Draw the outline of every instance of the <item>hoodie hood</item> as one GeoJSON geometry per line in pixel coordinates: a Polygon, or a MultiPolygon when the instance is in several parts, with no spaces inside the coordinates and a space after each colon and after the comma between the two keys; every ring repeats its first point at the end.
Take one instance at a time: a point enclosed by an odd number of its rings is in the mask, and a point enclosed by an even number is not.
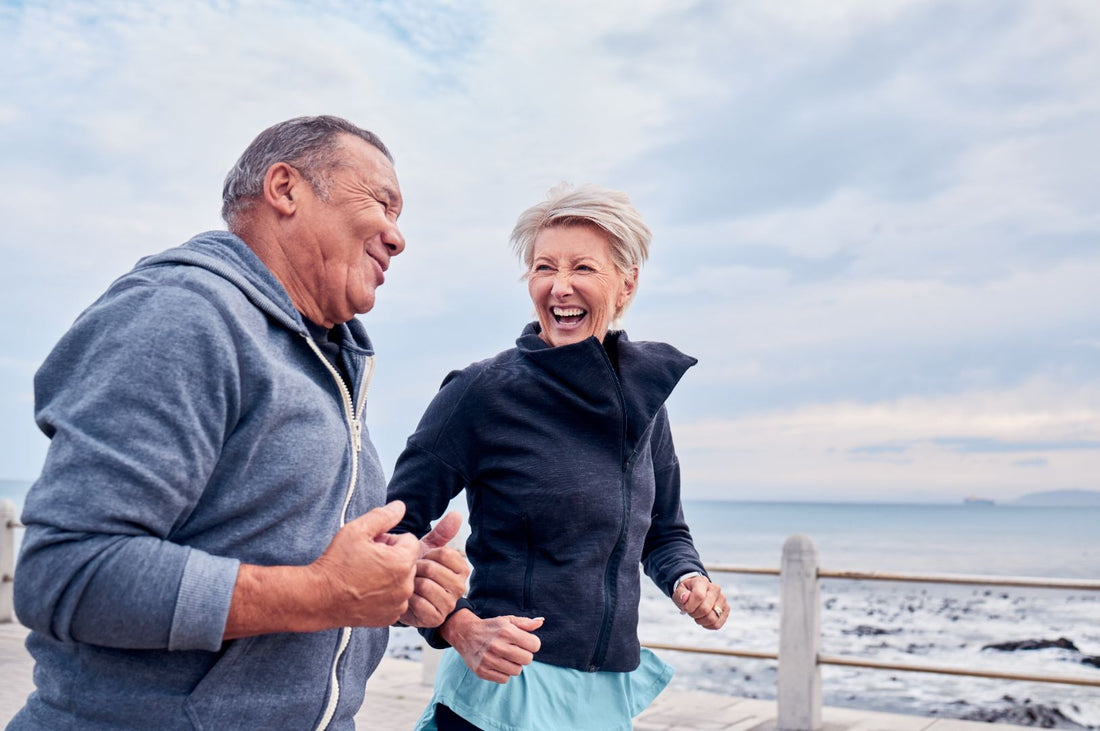
{"type": "Polygon", "coordinates": [[[227,231],[208,231],[194,237],[178,247],[141,259],[135,267],[134,272],[165,265],[187,264],[204,268],[231,282],[240,289],[253,304],[292,331],[308,334],[302,315],[296,309],[282,284],[248,245],[239,237],[227,231]]]}

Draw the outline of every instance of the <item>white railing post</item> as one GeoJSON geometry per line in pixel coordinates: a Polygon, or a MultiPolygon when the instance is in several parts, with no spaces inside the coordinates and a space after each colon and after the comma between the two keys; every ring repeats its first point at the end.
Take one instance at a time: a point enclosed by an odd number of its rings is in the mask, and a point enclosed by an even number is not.
{"type": "Polygon", "coordinates": [[[18,523],[16,513],[16,506],[12,501],[5,499],[0,499],[0,623],[9,623],[15,620],[13,600],[13,583],[15,552],[15,530],[18,523]]]}
{"type": "Polygon", "coordinates": [[[817,731],[822,728],[821,713],[822,702],[820,668],[817,661],[820,645],[820,600],[817,550],[809,536],[798,534],[790,537],[784,542],[780,574],[781,591],[780,600],[780,633],[778,657],[777,690],[778,717],[777,726],[780,731],[817,731]]]}
{"type": "Polygon", "coordinates": [[[421,685],[434,686],[435,674],[443,651],[429,646],[426,640],[422,640],[422,654],[421,685]]]}

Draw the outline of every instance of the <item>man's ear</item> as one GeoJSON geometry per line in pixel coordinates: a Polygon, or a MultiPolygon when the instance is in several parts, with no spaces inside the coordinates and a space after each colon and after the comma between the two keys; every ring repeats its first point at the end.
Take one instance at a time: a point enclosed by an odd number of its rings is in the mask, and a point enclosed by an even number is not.
{"type": "Polygon", "coordinates": [[[306,182],[295,168],[284,162],[278,162],[269,167],[265,176],[263,186],[263,199],[280,214],[286,216],[293,215],[297,208],[297,202],[294,197],[300,190],[300,186],[306,182]]]}

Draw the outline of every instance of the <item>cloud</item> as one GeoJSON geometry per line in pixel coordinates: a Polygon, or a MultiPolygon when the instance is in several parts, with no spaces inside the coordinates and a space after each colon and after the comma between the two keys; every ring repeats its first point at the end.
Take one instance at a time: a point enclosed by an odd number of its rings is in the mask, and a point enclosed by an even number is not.
{"type": "MultiPolygon", "coordinates": [[[[896,2],[804,0],[688,3],[557,0],[352,3],[344,0],[143,4],[46,0],[0,5],[0,172],[13,184],[1,200],[1,335],[11,362],[37,363],[80,310],[137,259],[219,224],[220,184],[227,169],[260,128],[297,114],[337,113],[371,128],[393,149],[407,205],[401,221],[409,246],[392,268],[375,311],[363,317],[382,355],[371,404],[371,429],[390,464],[444,373],[509,346],[531,310],[506,238],[517,215],[559,180],[592,181],[627,190],[655,232],[653,254],[627,322],[632,338],[667,340],[701,359],[673,397],[689,490],[765,485],[810,495],[947,492],[997,483],[1006,491],[1091,480],[1094,451],[1022,448],[1100,439],[1086,426],[1071,430],[1076,407],[1094,416],[1100,267],[1100,172],[1089,153],[1100,145],[1100,5],[1068,1],[896,2]]],[[[32,465],[44,451],[23,402],[10,417],[11,465],[32,465]]],[[[0,402],[27,396],[26,371],[0,386],[0,402]]]]}
{"type": "Polygon", "coordinates": [[[1018,387],[1001,390],[977,390],[940,397],[909,397],[895,401],[864,403],[843,402],[808,404],[789,409],[761,412],[728,419],[685,420],[674,411],[674,430],[686,484],[692,485],[696,495],[760,500],[764,496],[807,499],[838,493],[870,500],[894,500],[919,496],[957,501],[972,491],[1003,499],[1039,489],[1095,488],[1100,459],[1100,390],[1093,385],[1067,391],[1058,383],[1037,379],[1018,387]],[[1018,466],[1044,466],[1042,485],[1018,466]]]}
{"type": "Polygon", "coordinates": [[[979,454],[1029,452],[1080,451],[1100,451],[1100,440],[1034,441],[1008,441],[988,438],[968,437],[940,437],[930,441],[934,444],[962,453],[979,454]]]}

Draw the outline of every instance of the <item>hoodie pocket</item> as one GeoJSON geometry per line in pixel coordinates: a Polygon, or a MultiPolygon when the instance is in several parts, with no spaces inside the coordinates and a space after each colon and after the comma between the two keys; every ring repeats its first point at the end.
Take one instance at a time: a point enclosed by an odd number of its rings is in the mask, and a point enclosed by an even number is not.
{"type": "Polygon", "coordinates": [[[187,715],[195,729],[202,731],[215,728],[212,724],[209,711],[212,707],[221,708],[232,704],[228,697],[240,691],[233,679],[240,674],[238,667],[257,638],[249,637],[229,642],[220,656],[195,686],[186,700],[184,705],[187,715]]]}
{"type": "MultiPolygon", "coordinates": [[[[276,633],[233,641],[193,690],[185,703],[185,710],[195,729],[218,731],[225,729],[278,729],[283,730],[312,729],[322,716],[328,698],[332,668],[340,638],[340,629],[312,633],[276,633]]],[[[355,686],[361,694],[370,668],[353,646],[349,646],[341,666],[340,687],[353,698],[355,686]]]]}

